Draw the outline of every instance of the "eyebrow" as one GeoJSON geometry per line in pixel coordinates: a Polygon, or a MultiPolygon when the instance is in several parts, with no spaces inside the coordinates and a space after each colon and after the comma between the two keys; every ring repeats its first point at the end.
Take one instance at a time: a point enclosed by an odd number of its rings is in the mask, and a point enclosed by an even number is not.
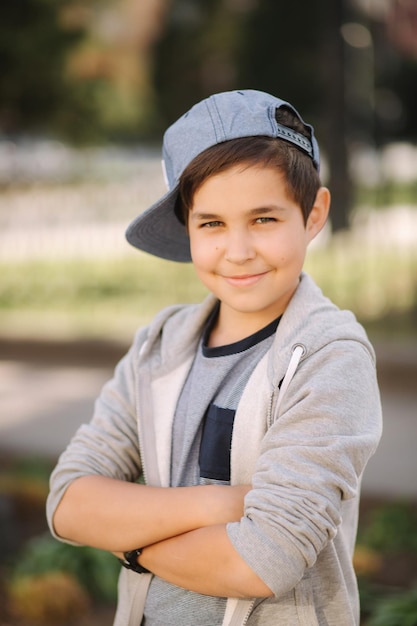
{"type": "MultiPolygon", "coordinates": [[[[274,206],[257,207],[250,209],[247,213],[248,216],[253,216],[264,215],[272,213],[284,213],[288,211],[288,209],[284,207],[274,205],[274,206]]],[[[222,216],[218,214],[214,213],[204,212],[195,212],[191,209],[191,219],[196,221],[213,220],[221,220],[222,216]]]]}

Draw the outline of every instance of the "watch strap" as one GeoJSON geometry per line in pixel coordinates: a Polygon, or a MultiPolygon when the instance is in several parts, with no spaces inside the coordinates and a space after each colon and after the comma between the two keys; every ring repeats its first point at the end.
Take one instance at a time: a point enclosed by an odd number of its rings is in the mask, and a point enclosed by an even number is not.
{"type": "Polygon", "coordinates": [[[136,572],[137,573],[150,573],[149,570],[138,563],[138,559],[143,549],[144,548],[138,548],[130,551],[124,552],[124,559],[119,559],[120,563],[126,568],[136,572]]]}

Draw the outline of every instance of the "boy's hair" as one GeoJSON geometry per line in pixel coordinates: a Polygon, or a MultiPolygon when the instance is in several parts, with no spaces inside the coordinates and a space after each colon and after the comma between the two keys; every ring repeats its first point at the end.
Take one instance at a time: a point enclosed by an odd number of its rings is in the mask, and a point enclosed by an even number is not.
{"type": "MultiPolygon", "coordinates": [[[[293,144],[281,139],[263,136],[250,136],[230,140],[212,146],[201,153],[191,161],[182,174],[179,181],[178,195],[175,210],[178,219],[184,224],[188,224],[188,215],[192,205],[195,193],[208,178],[241,164],[249,166],[263,166],[275,169],[283,175],[289,197],[300,206],[305,224],[314,204],[317,192],[321,185],[320,178],[311,158],[303,151],[293,144]]],[[[283,107],[277,110],[275,115],[277,122],[296,131],[309,139],[311,134],[309,130],[289,108],[283,107]]]]}

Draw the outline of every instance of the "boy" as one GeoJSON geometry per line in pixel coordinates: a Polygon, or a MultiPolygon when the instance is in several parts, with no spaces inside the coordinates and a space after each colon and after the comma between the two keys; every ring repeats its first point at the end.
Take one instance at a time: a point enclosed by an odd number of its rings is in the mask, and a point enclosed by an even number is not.
{"type": "Polygon", "coordinates": [[[130,350],[97,401],[93,420],[80,428],[53,472],[47,513],[51,530],[58,538],[111,551],[125,564],[120,577],[116,626],[316,625],[348,626],[360,623],[357,589],[351,560],[356,534],[360,479],[381,435],[381,415],[373,352],[364,331],[351,313],[338,310],[302,271],[307,246],[326,222],[331,197],[319,180],[319,150],[312,130],[290,104],[259,91],[247,90],[218,94],[200,102],[168,129],[164,138],[164,161],[170,191],[129,226],[126,236],[132,245],[161,257],[184,262],[192,260],[199,277],[212,293],[200,306],[173,306],[157,315],[149,327],[139,331],[130,350]],[[136,483],[143,472],[146,485],[136,483]]]}

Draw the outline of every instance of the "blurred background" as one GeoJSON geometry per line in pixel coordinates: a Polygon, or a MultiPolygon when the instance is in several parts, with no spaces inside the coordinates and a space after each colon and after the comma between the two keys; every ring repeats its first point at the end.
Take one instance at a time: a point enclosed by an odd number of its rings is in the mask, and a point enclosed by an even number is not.
{"type": "Polygon", "coordinates": [[[161,138],[166,127],[197,101],[217,91],[241,88],[263,89],[292,102],[315,127],[323,156],[322,178],[332,191],[332,219],[309,253],[306,268],[337,305],[352,309],[368,331],[377,351],[385,423],[383,439],[364,476],[362,514],[355,558],[362,598],[362,624],[369,626],[417,626],[417,232],[417,1],[409,0],[162,0],[16,0],[0,4],[0,626],[48,624],[112,624],[117,566],[99,551],[69,548],[52,541],[45,530],[44,507],[49,471],[79,424],[89,419],[96,395],[131,342],[135,330],[168,303],[199,301],[206,294],[188,266],[155,259],[130,248],[123,238],[127,223],[166,191],[160,167],[161,138]]]}

